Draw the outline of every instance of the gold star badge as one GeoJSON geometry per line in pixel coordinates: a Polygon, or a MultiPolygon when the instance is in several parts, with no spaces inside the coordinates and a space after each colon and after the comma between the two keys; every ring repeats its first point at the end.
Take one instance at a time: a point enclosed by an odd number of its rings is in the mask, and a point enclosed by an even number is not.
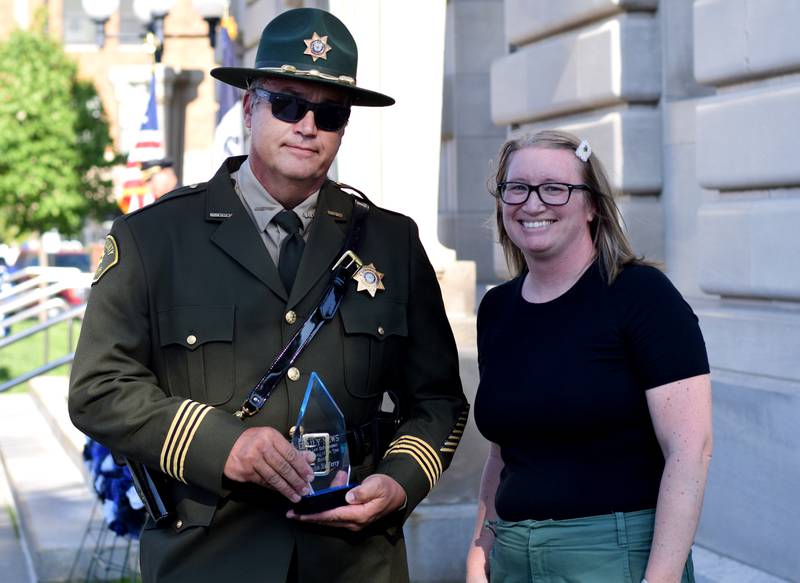
{"type": "Polygon", "coordinates": [[[314,62],[320,58],[327,60],[327,54],[332,48],[327,44],[328,35],[320,37],[318,33],[314,32],[311,39],[304,39],[304,43],[306,44],[306,49],[303,53],[311,56],[314,62]]]}
{"type": "Polygon", "coordinates": [[[357,292],[366,291],[374,298],[378,290],[386,290],[382,282],[384,274],[378,271],[373,264],[368,264],[363,266],[351,277],[358,282],[357,288],[357,292]]]}

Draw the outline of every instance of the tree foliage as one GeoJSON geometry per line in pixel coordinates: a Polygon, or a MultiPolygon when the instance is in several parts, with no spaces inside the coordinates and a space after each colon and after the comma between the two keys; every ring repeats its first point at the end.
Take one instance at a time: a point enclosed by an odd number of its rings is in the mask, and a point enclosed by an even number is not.
{"type": "Polygon", "coordinates": [[[33,233],[56,229],[67,236],[77,233],[87,216],[105,216],[114,211],[111,184],[102,171],[113,163],[103,157],[111,143],[108,125],[96,90],[90,82],[78,80],[76,64],[67,57],[60,45],[41,32],[14,31],[6,42],[0,43],[0,180],[0,237],[9,241],[33,233]]]}

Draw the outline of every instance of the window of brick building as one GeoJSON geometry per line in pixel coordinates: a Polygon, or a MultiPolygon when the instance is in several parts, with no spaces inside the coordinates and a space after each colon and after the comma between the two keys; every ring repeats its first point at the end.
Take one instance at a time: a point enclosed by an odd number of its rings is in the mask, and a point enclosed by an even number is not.
{"type": "Polygon", "coordinates": [[[68,45],[73,44],[94,44],[96,39],[95,25],[84,11],[81,4],[81,0],[63,0],[62,11],[63,9],[63,42],[68,45]]]}

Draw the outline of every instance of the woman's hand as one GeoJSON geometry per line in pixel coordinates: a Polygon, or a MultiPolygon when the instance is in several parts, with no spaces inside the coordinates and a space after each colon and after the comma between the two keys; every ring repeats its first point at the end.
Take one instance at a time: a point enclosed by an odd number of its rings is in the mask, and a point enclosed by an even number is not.
{"type": "Polygon", "coordinates": [[[489,550],[493,541],[480,541],[476,540],[470,548],[467,556],[466,583],[489,583],[489,562],[488,558],[489,550]],[[481,544],[483,542],[488,544],[481,544]]]}
{"type": "Polygon", "coordinates": [[[494,544],[495,535],[493,531],[485,526],[485,521],[497,519],[494,505],[494,501],[502,469],[504,465],[498,444],[490,443],[489,451],[482,475],[474,534],[468,552],[466,566],[466,582],[471,583],[488,583],[490,575],[489,562],[489,554],[494,544]]]}

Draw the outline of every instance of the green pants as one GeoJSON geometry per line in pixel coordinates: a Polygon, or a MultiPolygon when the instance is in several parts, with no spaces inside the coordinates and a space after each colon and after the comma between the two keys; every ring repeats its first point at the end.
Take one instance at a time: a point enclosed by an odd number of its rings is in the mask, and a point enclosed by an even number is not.
{"type": "MultiPolygon", "coordinates": [[[[490,558],[490,580],[494,583],[640,583],[644,575],[652,541],[655,510],[642,511],[560,520],[508,522],[503,520],[491,521],[488,526],[497,534],[490,558]]],[[[695,583],[691,553],[684,568],[682,583],[695,583]]]]}

